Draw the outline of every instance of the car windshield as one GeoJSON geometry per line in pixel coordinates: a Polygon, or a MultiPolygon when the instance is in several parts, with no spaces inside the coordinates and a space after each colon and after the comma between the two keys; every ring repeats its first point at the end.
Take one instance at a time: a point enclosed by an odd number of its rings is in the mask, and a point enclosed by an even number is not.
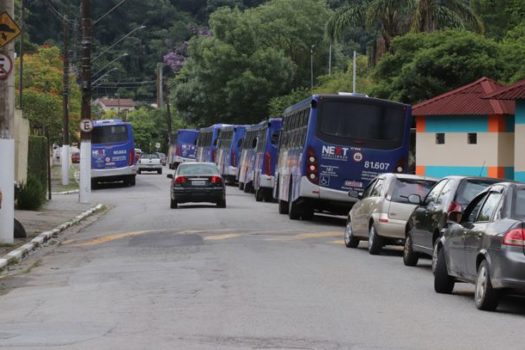
{"type": "Polygon", "coordinates": [[[466,207],[467,204],[471,202],[474,197],[481,192],[486,188],[491,185],[499,181],[496,180],[492,181],[488,180],[474,180],[470,179],[463,182],[463,183],[457,191],[456,200],[462,207],[466,207]]]}
{"type": "Polygon", "coordinates": [[[394,184],[394,189],[392,195],[392,201],[400,203],[408,203],[408,197],[413,194],[417,194],[424,199],[432,187],[436,182],[432,180],[412,179],[401,179],[397,178],[394,184]]]}
{"type": "Polygon", "coordinates": [[[218,169],[216,165],[210,164],[187,164],[179,166],[177,173],[177,175],[187,176],[198,175],[209,175],[207,176],[215,175],[219,175],[218,169]]]}

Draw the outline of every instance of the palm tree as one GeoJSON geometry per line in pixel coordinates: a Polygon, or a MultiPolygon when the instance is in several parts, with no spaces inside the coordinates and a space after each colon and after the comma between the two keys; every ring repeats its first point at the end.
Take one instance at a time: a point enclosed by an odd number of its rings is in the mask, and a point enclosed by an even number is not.
{"type": "Polygon", "coordinates": [[[338,39],[346,27],[359,27],[378,33],[375,48],[379,54],[390,51],[392,38],[410,31],[421,32],[431,32],[443,28],[462,28],[469,27],[479,31],[484,30],[481,22],[469,6],[467,0],[361,0],[345,6],[338,10],[329,20],[326,28],[328,36],[333,40],[338,39]]]}

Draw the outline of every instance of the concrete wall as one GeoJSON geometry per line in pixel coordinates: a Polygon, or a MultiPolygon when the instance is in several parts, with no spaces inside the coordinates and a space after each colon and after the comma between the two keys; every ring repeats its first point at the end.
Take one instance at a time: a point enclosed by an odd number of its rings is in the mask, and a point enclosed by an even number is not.
{"type": "Polygon", "coordinates": [[[516,151],[515,154],[515,180],[525,182],[525,100],[517,100],[516,103],[515,139],[514,146],[516,151]]]}
{"type": "Polygon", "coordinates": [[[28,156],[28,152],[29,140],[30,129],[29,120],[23,118],[23,114],[21,110],[17,109],[15,111],[15,120],[14,124],[15,136],[15,181],[20,184],[27,182],[28,156]]]}
{"type": "Polygon", "coordinates": [[[423,117],[416,117],[417,132],[416,137],[416,174],[438,177],[453,175],[486,176],[510,179],[514,179],[514,118],[510,116],[437,116],[423,117]],[[445,133],[445,144],[436,144],[436,133],[445,133]],[[468,144],[468,133],[477,133],[477,144],[468,144]]]}

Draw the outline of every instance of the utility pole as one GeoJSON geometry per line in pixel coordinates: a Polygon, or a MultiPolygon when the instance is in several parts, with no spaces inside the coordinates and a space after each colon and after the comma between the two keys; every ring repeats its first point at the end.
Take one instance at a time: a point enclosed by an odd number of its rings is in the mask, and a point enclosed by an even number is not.
{"type": "Polygon", "coordinates": [[[25,1],[27,0],[22,0],[21,2],[20,25],[21,29],[21,33],[19,45],[20,56],[19,63],[19,109],[23,109],[23,78],[24,56],[24,46],[25,24],[25,1]]]}
{"type": "Polygon", "coordinates": [[[167,115],[167,119],[168,139],[168,148],[171,144],[172,138],[172,118],[170,102],[170,89],[169,84],[166,84],[166,93],[167,97],[166,99],[167,115]]]}
{"type": "Polygon", "coordinates": [[[157,66],[157,104],[159,109],[162,110],[164,102],[163,97],[163,63],[158,63],[157,66]]]}
{"type": "MultiPolygon", "coordinates": [[[[2,193],[2,201],[0,211],[0,242],[4,244],[11,244],[14,240],[14,193],[15,171],[15,151],[14,128],[14,117],[15,87],[14,74],[10,74],[6,80],[0,80],[0,190],[2,193]]],[[[14,15],[14,0],[0,0],[0,12],[6,11],[12,18],[14,15]]],[[[0,53],[7,56],[12,60],[14,56],[14,44],[11,42],[0,49],[0,53]]]]}
{"type": "Polygon", "coordinates": [[[64,42],[63,55],[63,142],[61,155],[62,177],[62,185],[67,186],[69,182],[70,154],[69,122],[69,44],[68,46],[69,38],[69,29],[67,16],[64,16],[63,21],[63,38],[64,42]]]}
{"type": "MultiPolygon", "coordinates": [[[[82,100],[81,115],[81,120],[91,120],[91,60],[92,38],[92,23],[91,0],[81,0],[81,61],[82,100]]],[[[88,132],[81,132],[80,171],[80,186],[79,201],[82,203],[89,203],[91,198],[91,134],[88,132]]]]}

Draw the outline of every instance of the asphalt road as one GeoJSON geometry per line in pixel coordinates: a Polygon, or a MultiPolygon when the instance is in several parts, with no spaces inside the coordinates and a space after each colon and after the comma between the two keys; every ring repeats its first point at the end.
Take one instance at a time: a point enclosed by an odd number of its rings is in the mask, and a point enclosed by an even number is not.
{"type": "Polygon", "coordinates": [[[176,210],[169,210],[168,180],[162,175],[139,175],[136,188],[115,187],[94,191],[93,201],[110,205],[110,211],[79,231],[65,234],[60,245],[44,249],[25,262],[14,276],[2,279],[3,294],[0,298],[0,348],[31,349],[495,349],[524,349],[523,329],[525,310],[524,298],[508,297],[496,313],[478,312],[473,303],[473,287],[459,284],[452,295],[435,295],[429,261],[416,268],[407,268],[402,264],[400,249],[390,249],[380,256],[369,256],[363,242],[359,249],[346,249],[342,242],[344,220],[319,216],[312,222],[290,221],[287,216],[279,215],[275,204],[255,202],[254,198],[234,188],[228,188],[227,209],[219,209],[206,205],[184,206],[176,210]]]}

